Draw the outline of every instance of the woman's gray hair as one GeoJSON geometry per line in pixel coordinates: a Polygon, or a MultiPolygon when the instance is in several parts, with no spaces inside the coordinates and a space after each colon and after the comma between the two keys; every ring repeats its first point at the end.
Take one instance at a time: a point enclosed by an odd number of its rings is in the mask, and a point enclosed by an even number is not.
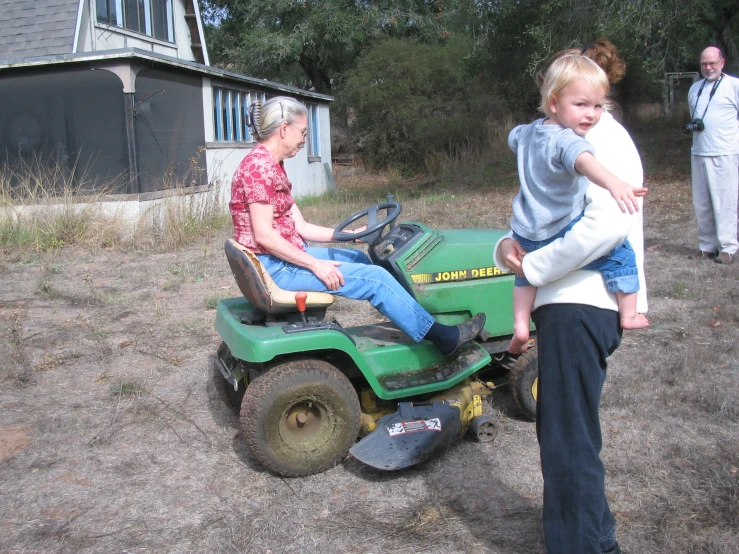
{"type": "Polygon", "coordinates": [[[258,142],[262,142],[275,133],[283,122],[293,124],[299,118],[307,115],[307,110],[305,106],[297,100],[291,97],[283,96],[279,96],[270,99],[263,104],[259,101],[253,102],[249,109],[249,121],[247,122],[254,136],[258,142]]]}

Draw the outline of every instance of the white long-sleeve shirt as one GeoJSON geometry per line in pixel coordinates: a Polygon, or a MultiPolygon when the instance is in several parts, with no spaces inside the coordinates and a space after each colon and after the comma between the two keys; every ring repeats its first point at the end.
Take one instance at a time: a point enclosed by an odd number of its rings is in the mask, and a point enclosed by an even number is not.
{"type": "MultiPolygon", "coordinates": [[[[644,279],[643,256],[643,212],[633,215],[621,212],[616,203],[607,191],[591,184],[586,193],[586,205],[583,217],[563,238],[556,240],[546,247],[527,254],[523,261],[524,274],[530,283],[538,288],[534,308],[551,303],[571,303],[586,304],[605,309],[618,310],[615,295],[607,292],[601,275],[598,271],[574,270],[604,255],[628,238],[636,254],[641,287],[638,295],[637,310],[644,314],[647,310],[646,285],[644,279]]],[[[641,187],[643,183],[643,170],[636,147],[627,132],[610,114],[604,113],[600,122],[585,136],[595,149],[596,159],[618,177],[636,187],[641,187]]],[[[493,258],[500,269],[508,269],[498,241],[493,258]]]]}

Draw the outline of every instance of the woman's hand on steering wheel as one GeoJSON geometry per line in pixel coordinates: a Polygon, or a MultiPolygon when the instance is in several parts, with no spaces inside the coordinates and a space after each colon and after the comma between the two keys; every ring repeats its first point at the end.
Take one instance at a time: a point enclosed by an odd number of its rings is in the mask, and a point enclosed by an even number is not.
{"type": "MultiPolygon", "coordinates": [[[[347,232],[353,233],[355,234],[360,233],[366,229],[368,227],[365,225],[359,227],[347,232]]],[[[361,238],[355,238],[352,242],[359,243],[364,243],[365,241],[361,238]]]]}
{"type": "Polygon", "coordinates": [[[337,261],[331,261],[316,259],[316,262],[311,270],[326,286],[330,290],[334,291],[337,290],[344,285],[344,278],[342,273],[336,268],[342,264],[337,261]]]}

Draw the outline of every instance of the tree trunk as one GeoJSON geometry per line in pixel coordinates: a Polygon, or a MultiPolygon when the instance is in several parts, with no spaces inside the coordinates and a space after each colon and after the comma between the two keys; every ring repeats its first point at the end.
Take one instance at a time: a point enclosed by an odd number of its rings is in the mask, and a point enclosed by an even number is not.
{"type": "Polygon", "coordinates": [[[322,94],[331,95],[332,89],[330,77],[323,72],[315,62],[304,55],[301,55],[299,64],[310,79],[315,91],[322,94]]]}

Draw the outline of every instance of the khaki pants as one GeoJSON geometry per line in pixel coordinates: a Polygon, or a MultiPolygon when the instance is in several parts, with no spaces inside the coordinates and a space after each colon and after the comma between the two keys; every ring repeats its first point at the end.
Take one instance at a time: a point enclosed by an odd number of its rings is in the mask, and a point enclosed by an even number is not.
{"type": "Polygon", "coordinates": [[[739,184],[739,155],[707,156],[692,155],[692,197],[698,229],[697,231],[699,247],[702,251],[713,253],[725,252],[734,255],[739,247],[737,239],[737,211],[739,184]]]}

